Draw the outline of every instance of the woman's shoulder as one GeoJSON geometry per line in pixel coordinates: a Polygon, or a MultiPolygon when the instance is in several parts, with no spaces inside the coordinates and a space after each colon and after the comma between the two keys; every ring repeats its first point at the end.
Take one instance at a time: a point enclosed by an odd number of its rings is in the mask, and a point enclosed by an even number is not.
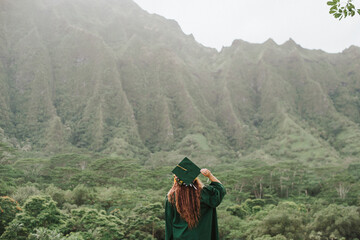
{"type": "Polygon", "coordinates": [[[204,186],[201,195],[201,202],[202,202],[211,207],[217,207],[221,202],[226,193],[226,191],[224,187],[221,183],[217,182],[212,182],[210,185],[204,186]]]}
{"type": "Polygon", "coordinates": [[[203,188],[203,190],[212,192],[215,191],[219,190],[222,191],[226,191],[224,186],[219,182],[212,182],[208,185],[205,185],[203,188]]]}
{"type": "Polygon", "coordinates": [[[202,190],[202,194],[205,198],[207,194],[209,196],[218,195],[224,195],[226,194],[226,190],[224,186],[219,182],[212,182],[208,185],[205,185],[202,190]]]}

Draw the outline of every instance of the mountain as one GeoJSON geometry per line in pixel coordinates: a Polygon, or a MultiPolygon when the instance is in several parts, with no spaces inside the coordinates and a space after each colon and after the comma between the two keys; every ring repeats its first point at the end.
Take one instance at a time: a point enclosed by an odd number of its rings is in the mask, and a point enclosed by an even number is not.
{"type": "Polygon", "coordinates": [[[50,153],[77,151],[92,151],[139,159],[150,165],[175,161],[180,154],[200,159],[208,164],[246,159],[260,159],[270,163],[280,161],[301,161],[317,165],[348,162],[360,156],[360,47],[353,46],[338,54],[331,54],[318,50],[304,49],[291,39],[282,45],[278,45],[270,39],[262,44],[253,44],[239,40],[218,52],[196,42],[192,35],[185,35],[177,23],[155,14],[149,14],[130,0],[35,0],[30,2],[23,0],[3,0],[0,4],[0,92],[0,136],[2,140],[25,151],[40,151],[50,153]]]}

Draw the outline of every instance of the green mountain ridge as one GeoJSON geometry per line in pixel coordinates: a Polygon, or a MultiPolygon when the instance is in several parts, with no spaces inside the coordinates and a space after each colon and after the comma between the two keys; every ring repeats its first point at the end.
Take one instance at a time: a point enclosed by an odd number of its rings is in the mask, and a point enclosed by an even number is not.
{"type": "Polygon", "coordinates": [[[4,0],[0,5],[0,104],[0,136],[3,142],[7,142],[21,149],[56,153],[74,151],[92,151],[138,159],[149,165],[174,162],[180,154],[199,159],[208,164],[245,159],[261,159],[270,163],[280,161],[302,161],[313,165],[334,164],[355,159],[360,156],[360,47],[353,46],[338,54],[331,54],[318,50],[306,50],[291,39],[280,46],[270,39],[262,44],[253,44],[236,39],[230,47],[224,47],[220,52],[197,43],[192,35],[185,35],[177,23],[155,14],[148,13],[129,0],[109,0],[105,1],[89,0],[37,0],[30,2],[22,0],[4,0]]]}

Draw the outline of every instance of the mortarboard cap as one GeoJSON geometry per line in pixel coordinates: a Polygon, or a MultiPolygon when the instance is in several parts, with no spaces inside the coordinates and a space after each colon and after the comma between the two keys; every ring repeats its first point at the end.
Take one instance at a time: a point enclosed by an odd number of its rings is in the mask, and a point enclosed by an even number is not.
{"type": "Polygon", "coordinates": [[[186,156],[172,171],[177,177],[185,183],[185,185],[192,185],[192,184],[194,180],[200,173],[200,168],[189,159],[186,156]]]}

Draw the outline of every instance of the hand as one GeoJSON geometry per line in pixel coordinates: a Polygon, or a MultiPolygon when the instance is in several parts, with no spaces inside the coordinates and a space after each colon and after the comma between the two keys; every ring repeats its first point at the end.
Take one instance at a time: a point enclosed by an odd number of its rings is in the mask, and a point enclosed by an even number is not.
{"type": "Polygon", "coordinates": [[[205,169],[201,169],[200,172],[206,177],[208,177],[210,181],[215,182],[219,182],[220,184],[220,181],[214,176],[213,175],[208,169],[204,168],[205,169]]]}
{"type": "Polygon", "coordinates": [[[200,171],[204,176],[209,178],[212,174],[211,174],[210,170],[209,170],[205,168],[203,169],[200,170],[200,171]]]}

